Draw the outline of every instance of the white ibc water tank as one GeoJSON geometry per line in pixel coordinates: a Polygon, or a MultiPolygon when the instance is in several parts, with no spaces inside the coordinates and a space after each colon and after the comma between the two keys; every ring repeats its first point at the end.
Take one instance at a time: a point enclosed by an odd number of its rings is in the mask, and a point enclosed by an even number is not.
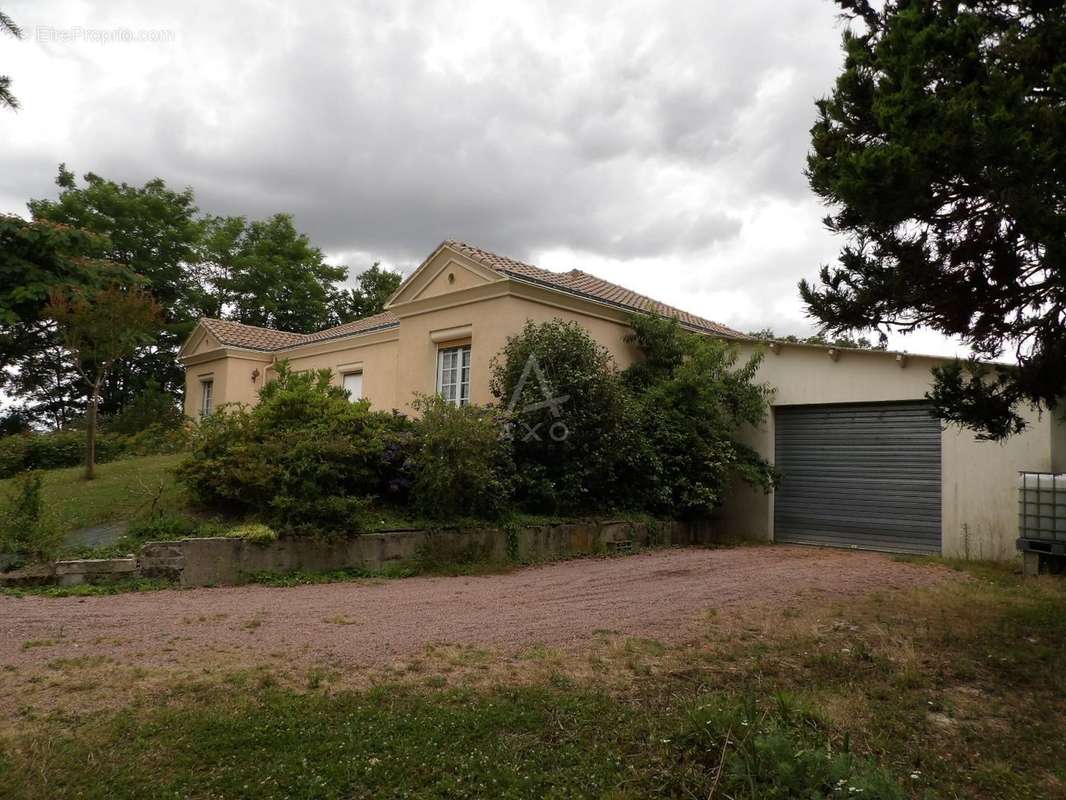
{"type": "Polygon", "coordinates": [[[1022,539],[1066,542],[1066,474],[1038,473],[1022,472],[1018,477],[1019,499],[1019,534],[1022,539]]]}

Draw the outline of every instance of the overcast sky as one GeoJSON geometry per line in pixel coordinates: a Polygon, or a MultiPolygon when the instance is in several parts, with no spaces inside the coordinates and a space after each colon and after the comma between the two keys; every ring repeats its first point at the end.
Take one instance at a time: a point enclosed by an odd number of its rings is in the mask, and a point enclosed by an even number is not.
{"type": "MultiPolygon", "coordinates": [[[[551,269],[579,268],[741,330],[771,327],[781,334],[811,332],[795,284],[834,258],[840,244],[820,226],[824,212],[802,175],[816,98],[828,92],[841,63],[839,9],[827,0],[765,0],[694,2],[345,2],[64,2],[0,0],[0,7],[25,29],[24,41],[0,40],[0,72],[11,76],[22,110],[0,113],[0,211],[24,213],[28,198],[54,196],[57,164],[137,184],[158,175],[175,188],[192,186],[203,211],[259,217],[286,210],[333,261],[360,270],[375,260],[408,272],[444,238],[456,238],[551,269]]],[[[917,352],[956,353],[955,345],[931,333],[892,339],[892,346],[917,352]]]]}

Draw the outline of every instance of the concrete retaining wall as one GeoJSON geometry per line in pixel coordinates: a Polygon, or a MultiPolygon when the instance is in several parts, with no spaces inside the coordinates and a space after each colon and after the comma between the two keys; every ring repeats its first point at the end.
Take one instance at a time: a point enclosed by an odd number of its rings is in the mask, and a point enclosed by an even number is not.
{"type": "Polygon", "coordinates": [[[48,586],[52,585],[69,586],[88,583],[104,583],[125,578],[137,577],[138,571],[137,558],[132,557],[104,559],[80,559],[59,561],[32,565],[19,569],[0,573],[0,586],[13,587],[48,586]]]}
{"type": "Polygon", "coordinates": [[[146,577],[163,577],[178,581],[184,586],[224,585],[242,583],[251,574],[263,572],[282,573],[298,570],[325,571],[362,568],[375,571],[391,563],[409,562],[425,556],[439,562],[512,558],[523,561],[608,552],[638,547],[695,544],[710,540],[707,526],[689,526],[678,522],[645,523],[608,521],[600,523],[579,523],[523,527],[512,531],[489,529],[442,531],[408,530],[359,535],[344,540],[284,539],[264,545],[233,538],[207,538],[145,544],[138,559],[140,574],[146,577]]]}
{"type": "Polygon", "coordinates": [[[532,561],[579,555],[627,551],[633,548],[711,543],[714,535],[711,523],[650,522],[642,523],[615,520],[520,527],[509,531],[493,528],[437,531],[403,530],[353,536],[344,540],[284,539],[268,544],[256,544],[237,538],[206,538],[146,543],[137,557],[69,560],[37,565],[0,575],[0,585],[74,585],[140,577],[169,579],[186,586],[229,585],[242,583],[255,573],[284,573],[298,570],[320,572],[348,569],[380,570],[390,564],[400,564],[424,559],[438,563],[498,560],[532,561]]]}
{"type": "Polygon", "coordinates": [[[58,584],[62,586],[102,582],[119,579],[136,577],[138,570],[138,563],[136,558],[128,557],[126,558],[98,559],[84,559],[54,562],[54,571],[58,584]]]}

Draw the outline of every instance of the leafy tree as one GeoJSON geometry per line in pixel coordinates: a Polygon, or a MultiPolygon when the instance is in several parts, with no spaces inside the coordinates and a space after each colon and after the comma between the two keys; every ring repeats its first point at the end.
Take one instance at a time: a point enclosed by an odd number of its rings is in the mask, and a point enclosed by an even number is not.
{"type": "Polygon", "coordinates": [[[90,480],[94,478],[97,419],[101,388],[117,362],[134,354],[136,350],[152,337],[158,328],[162,310],[148,292],[138,287],[129,288],[113,284],[104,288],[91,291],[81,289],[53,291],[47,310],[48,315],[56,321],[63,341],[88,390],[88,412],[86,432],[86,460],[85,479],[90,480]]]}
{"type": "Polygon", "coordinates": [[[647,448],[637,429],[636,408],[624,388],[610,354],[579,324],[557,320],[538,324],[528,321],[520,333],[509,338],[501,353],[493,360],[490,387],[499,404],[512,414],[511,432],[519,478],[518,501],[533,511],[596,511],[639,506],[640,496],[632,488],[640,485],[648,458],[647,448]]]}
{"type": "Polygon", "coordinates": [[[64,346],[54,321],[49,321],[47,328],[43,329],[38,345],[28,356],[13,362],[6,384],[7,391],[13,396],[22,399],[24,411],[33,423],[55,429],[65,428],[77,422],[84,414],[86,401],[84,389],[68,350],[64,346]]]}
{"type": "Polygon", "coordinates": [[[61,191],[57,200],[30,200],[29,207],[35,219],[73,226],[98,235],[107,242],[102,256],[140,276],[163,311],[162,326],[155,339],[139,347],[135,357],[117,366],[102,393],[102,408],[109,413],[117,412],[153,381],[177,396],[184,384],[184,374],[176,359],[176,352],[201,315],[203,292],[190,265],[195,263],[203,229],[191,188],[176,193],[160,179],[151,180],[141,187],[112,181],[91,173],[84,175],[84,185],[78,185],[73,174],[61,164],[56,182],[61,191]]]}
{"type": "Polygon", "coordinates": [[[0,413],[0,440],[4,437],[31,432],[32,428],[32,421],[30,416],[23,409],[13,408],[0,413]]]}
{"type": "Polygon", "coordinates": [[[84,186],[79,187],[72,172],[61,163],[56,181],[61,190],[57,200],[31,200],[28,205],[34,218],[75,226],[107,238],[107,259],[141,276],[157,301],[167,309],[167,321],[196,319],[200,311],[198,287],[190,278],[189,264],[196,260],[196,250],[201,238],[202,226],[192,189],[173,191],[161,178],[152,179],[140,187],[112,181],[90,172],[84,176],[84,186]]]}
{"type": "Polygon", "coordinates": [[[278,214],[265,221],[248,222],[244,217],[215,217],[199,214],[192,190],[174,191],[158,178],[139,186],[112,181],[89,172],[80,183],[64,165],[59,165],[59,198],[29,201],[34,222],[0,216],[0,269],[5,279],[0,287],[0,354],[3,358],[0,380],[40,422],[62,426],[81,413],[81,393],[53,324],[39,315],[55,285],[92,284],[96,264],[124,269],[126,283],[136,274],[162,307],[164,316],[157,336],[115,366],[101,391],[101,412],[113,417],[154,384],[175,397],[184,389],[184,376],[175,354],[200,317],[209,316],[298,332],[309,332],[379,310],[400,276],[377,267],[365,272],[355,290],[341,290],[337,284],[346,278],[347,269],[326,264],[320,250],[295,229],[290,215],[278,214]]]}
{"type": "Polygon", "coordinates": [[[333,304],[335,317],[332,324],[340,324],[383,313],[387,301],[399,287],[403,279],[401,274],[380,267],[376,261],[372,266],[359,274],[357,287],[338,291],[333,304]]]}
{"type": "Polygon", "coordinates": [[[231,302],[225,282],[236,271],[236,262],[241,253],[241,244],[247,225],[246,218],[238,216],[223,217],[208,217],[203,220],[202,236],[199,247],[198,258],[191,268],[195,273],[195,279],[201,290],[200,310],[203,316],[220,319],[226,318],[231,302]]]}
{"type": "MultiPolygon", "coordinates": [[[[5,106],[10,109],[16,110],[20,107],[17,99],[12,93],[10,89],[11,78],[5,75],[0,75],[0,106],[5,106]]],[[[20,27],[6,14],[0,11],[0,33],[5,33],[19,39],[23,38],[23,33],[20,27]]]]}
{"type": "Polygon", "coordinates": [[[104,239],[79,229],[46,221],[27,221],[15,215],[0,215],[0,275],[4,276],[0,288],[0,363],[6,367],[33,350],[46,332],[48,323],[42,314],[53,289],[61,285],[92,285],[111,268],[99,259],[104,254],[106,243],[104,239]]]}
{"type": "Polygon", "coordinates": [[[229,318],[247,324],[307,334],[329,325],[333,284],[346,278],[347,268],[327,265],[322,252],[311,244],[307,236],[296,231],[291,214],[277,214],[265,221],[255,221],[238,230],[235,218],[224,221],[215,228],[217,255],[222,268],[216,281],[221,297],[221,305],[229,318]]]}
{"type": "Polygon", "coordinates": [[[78,389],[55,331],[55,325],[44,313],[52,291],[61,286],[79,285],[88,288],[108,279],[130,279],[129,274],[99,257],[106,252],[106,239],[80,229],[46,221],[28,221],[16,216],[0,215],[0,323],[0,385],[9,395],[21,398],[27,419],[56,426],[63,425],[80,413],[82,392],[78,389]]]}
{"type": "Polygon", "coordinates": [[[630,319],[634,332],[628,339],[639,347],[645,358],[623,372],[623,381],[640,401],[640,427],[653,455],[639,490],[646,494],[649,512],[694,516],[707,514],[719,505],[730,480],[735,476],[764,489],[772,488],[775,476],[772,466],[752,448],[737,439],[742,428],[761,424],[767,415],[771,388],[754,380],[762,356],[755,355],[739,366],[737,350],[721,340],[685,332],[676,321],[638,315],[630,319]]]}
{"type": "Polygon", "coordinates": [[[836,268],[823,267],[818,285],[803,281],[799,289],[811,312],[833,333],[872,328],[908,331],[924,326],[961,339],[980,358],[993,359],[1012,349],[1016,366],[951,365],[939,370],[930,396],[942,418],[976,429],[983,437],[999,439],[1024,429],[1021,405],[1054,408],[1066,392],[1066,59],[1066,4],[1042,0],[951,2],[947,0],[836,0],[855,27],[844,33],[845,64],[831,95],[819,101],[807,173],[812,189],[833,209],[825,224],[847,238],[836,268]]]}

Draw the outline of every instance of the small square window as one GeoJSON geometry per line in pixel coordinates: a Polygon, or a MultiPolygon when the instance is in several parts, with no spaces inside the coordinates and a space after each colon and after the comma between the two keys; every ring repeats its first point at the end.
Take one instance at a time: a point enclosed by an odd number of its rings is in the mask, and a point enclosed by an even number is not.
{"type": "Polygon", "coordinates": [[[456,405],[467,405],[469,401],[470,385],[470,344],[457,347],[442,348],[438,350],[437,374],[437,392],[447,401],[456,405]]]}

